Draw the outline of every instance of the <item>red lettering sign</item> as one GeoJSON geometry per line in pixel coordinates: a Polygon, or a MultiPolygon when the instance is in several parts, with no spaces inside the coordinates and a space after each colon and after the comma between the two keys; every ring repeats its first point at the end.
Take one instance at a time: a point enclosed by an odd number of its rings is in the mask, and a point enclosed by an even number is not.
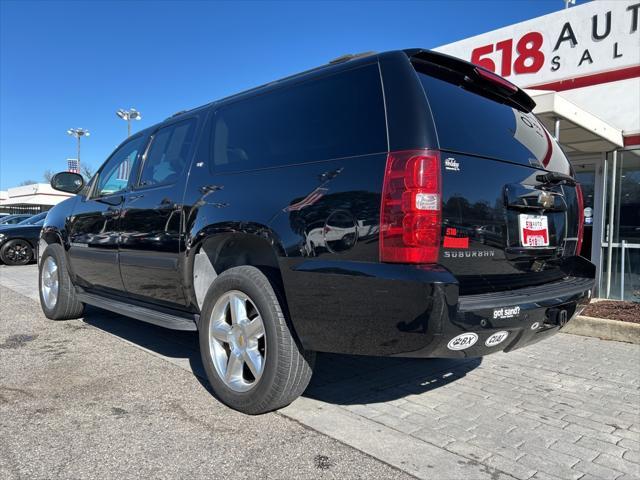
{"type": "Polygon", "coordinates": [[[516,74],[535,73],[541,70],[544,64],[545,57],[541,49],[544,42],[544,38],[540,32],[528,32],[517,41],[515,50],[517,54],[513,60],[513,39],[507,39],[493,44],[481,46],[474,49],[471,54],[471,62],[477,65],[496,73],[496,65],[493,59],[487,56],[495,51],[500,53],[500,70],[499,74],[504,77],[510,76],[512,71],[516,74]]]}

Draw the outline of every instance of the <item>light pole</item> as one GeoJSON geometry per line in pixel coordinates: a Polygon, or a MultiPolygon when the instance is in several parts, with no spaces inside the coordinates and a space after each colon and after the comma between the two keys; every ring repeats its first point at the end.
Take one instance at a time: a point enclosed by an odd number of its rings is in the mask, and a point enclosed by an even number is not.
{"type": "Polygon", "coordinates": [[[72,128],[67,130],[67,134],[76,138],[77,140],[77,155],[78,167],[78,171],[80,171],[80,152],[81,138],[84,136],[91,136],[88,130],[81,128],[72,128]]]}
{"type": "Polygon", "coordinates": [[[133,108],[131,108],[128,110],[120,109],[116,111],[116,115],[120,118],[127,121],[128,129],[128,136],[132,135],[131,134],[131,120],[141,120],[141,116],[140,112],[133,108]]]}

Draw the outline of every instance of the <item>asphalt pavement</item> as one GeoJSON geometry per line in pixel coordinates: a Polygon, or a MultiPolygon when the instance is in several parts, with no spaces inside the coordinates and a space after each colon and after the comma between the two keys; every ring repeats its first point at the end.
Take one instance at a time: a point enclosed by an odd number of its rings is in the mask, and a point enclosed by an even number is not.
{"type": "MultiPolygon", "coordinates": [[[[55,322],[46,320],[35,301],[0,286],[0,479],[36,479],[223,478],[227,479],[254,478],[284,479],[303,478],[376,478],[407,479],[409,475],[338,441],[277,414],[249,417],[228,409],[213,398],[202,380],[192,374],[113,336],[82,320],[55,322]]],[[[111,315],[95,309],[86,316],[96,322],[108,321],[111,315]]]]}

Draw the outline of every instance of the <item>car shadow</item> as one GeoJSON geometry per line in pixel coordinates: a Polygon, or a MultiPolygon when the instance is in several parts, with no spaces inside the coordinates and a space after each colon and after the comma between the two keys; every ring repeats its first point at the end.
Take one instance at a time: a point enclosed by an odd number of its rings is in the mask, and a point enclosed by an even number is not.
{"type": "Polygon", "coordinates": [[[311,383],[303,395],[307,397],[333,404],[346,405],[383,402],[396,400],[411,395],[416,395],[439,388],[459,380],[482,363],[482,358],[450,359],[439,358],[435,359],[384,357],[372,357],[324,353],[318,355],[311,383]]]}
{"type": "MultiPolygon", "coordinates": [[[[313,378],[303,396],[333,404],[345,405],[369,403],[377,403],[399,399],[409,395],[423,393],[439,388],[463,378],[468,372],[478,367],[482,363],[482,358],[452,359],[412,359],[392,357],[380,357],[319,353],[316,359],[313,378]]],[[[211,391],[200,356],[197,332],[187,332],[170,330],[93,307],[87,307],[84,318],[84,322],[164,359],[186,370],[190,370],[206,390],[211,391]]]]}
{"type": "Polygon", "coordinates": [[[198,378],[206,379],[200,356],[197,332],[171,330],[114,313],[95,307],[87,305],[83,321],[88,324],[160,357],[187,370],[191,370],[198,378]]]}

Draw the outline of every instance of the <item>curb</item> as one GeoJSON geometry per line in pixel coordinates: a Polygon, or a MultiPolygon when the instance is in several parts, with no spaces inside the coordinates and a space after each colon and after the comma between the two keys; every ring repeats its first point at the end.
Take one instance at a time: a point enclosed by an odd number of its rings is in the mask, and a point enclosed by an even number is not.
{"type": "Polygon", "coordinates": [[[579,315],[562,328],[561,332],[578,335],[599,338],[605,340],[610,340],[635,344],[640,344],[640,324],[592,317],[584,316],[579,315]]]}

